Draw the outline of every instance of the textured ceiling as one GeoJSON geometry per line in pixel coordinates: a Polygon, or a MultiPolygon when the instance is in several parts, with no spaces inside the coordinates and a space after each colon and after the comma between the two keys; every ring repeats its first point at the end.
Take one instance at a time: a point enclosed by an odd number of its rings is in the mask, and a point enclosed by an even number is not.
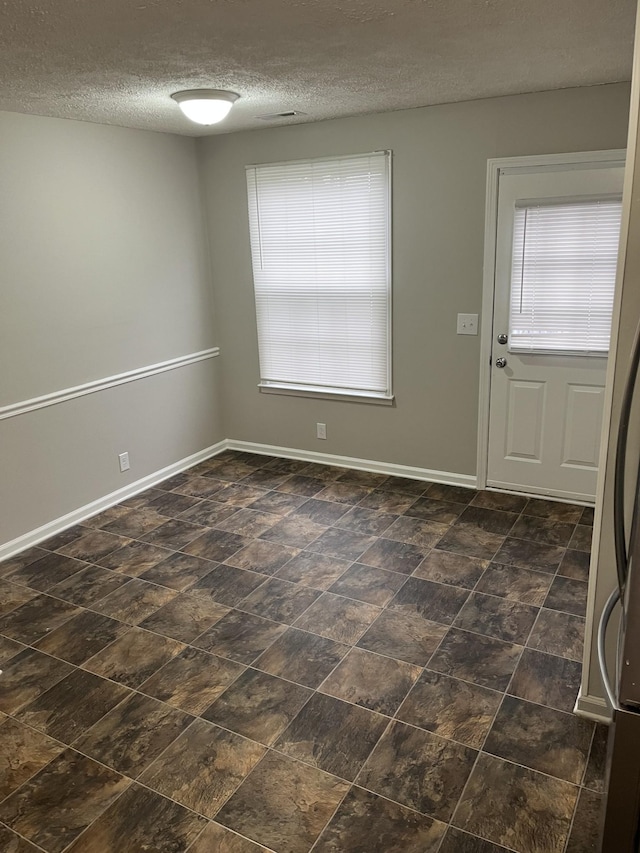
{"type": "Polygon", "coordinates": [[[10,0],[0,3],[0,109],[196,135],[266,126],[256,116],[293,109],[307,112],[289,123],[510,94],[630,79],[635,0],[332,0],[10,0]],[[201,87],[226,88],[242,94],[228,119],[216,127],[199,129],[185,119],[168,96],[176,90],[201,87]]]}

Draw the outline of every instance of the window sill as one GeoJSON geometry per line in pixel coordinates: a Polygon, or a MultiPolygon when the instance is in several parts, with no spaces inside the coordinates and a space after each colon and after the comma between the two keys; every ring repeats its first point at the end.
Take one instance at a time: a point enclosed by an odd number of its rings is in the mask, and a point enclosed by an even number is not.
{"type": "Polygon", "coordinates": [[[395,404],[395,396],[378,395],[366,392],[359,393],[328,390],[312,390],[299,386],[266,384],[260,383],[258,387],[261,393],[332,400],[340,400],[346,402],[355,402],[378,405],[391,406],[395,404]]]}

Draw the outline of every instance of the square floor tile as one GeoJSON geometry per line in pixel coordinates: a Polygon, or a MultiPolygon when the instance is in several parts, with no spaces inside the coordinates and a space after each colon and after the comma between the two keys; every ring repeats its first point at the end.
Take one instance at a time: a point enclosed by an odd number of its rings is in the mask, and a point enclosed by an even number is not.
{"type": "Polygon", "coordinates": [[[522,646],[452,628],[428,663],[430,669],[500,691],[505,691],[522,652],[522,646]]]}
{"type": "Polygon", "coordinates": [[[71,750],[66,750],[40,771],[0,805],[0,819],[11,828],[50,853],[60,853],[116,799],[128,787],[129,781],[118,774],[71,750]]]}
{"type": "Polygon", "coordinates": [[[95,603],[118,589],[127,583],[129,578],[119,573],[97,566],[90,565],[67,579],[49,589],[51,595],[65,600],[73,604],[84,607],[90,607],[95,603]]]}
{"type": "Polygon", "coordinates": [[[188,853],[224,853],[268,853],[264,847],[258,845],[215,823],[209,823],[193,845],[189,849],[188,853]]]}
{"type": "MultiPolygon", "coordinates": [[[[205,527],[214,527],[220,522],[234,515],[239,509],[229,504],[222,504],[212,500],[202,500],[181,515],[179,519],[205,527]]],[[[217,491],[217,486],[210,481],[202,477],[203,489],[208,489],[210,495],[217,491]]]]}
{"type": "Polygon", "coordinates": [[[293,518],[305,518],[317,524],[325,526],[333,525],[349,511],[349,505],[324,500],[310,499],[299,506],[293,514],[293,518]]]}
{"type": "Polygon", "coordinates": [[[256,667],[273,675],[313,688],[317,687],[329,674],[344,656],[348,650],[348,646],[340,644],[331,640],[290,627],[255,662],[256,667]]]}
{"type": "Polygon", "coordinates": [[[183,591],[209,573],[212,569],[212,563],[206,560],[181,553],[176,553],[148,569],[139,576],[141,580],[149,582],[178,591],[183,591]]]}
{"type": "Polygon", "coordinates": [[[405,515],[428,521],[436,522],[446,524],[452,524],[459,516],[465,508],[465,504],[457,502],[446,501],[435,499],[428,497],[418,497],[410,507],[405,511],[405,515]]]}
{"type": "Polygon", "coordinates": [[[138,578],[134,578],[104,598],[99,602],[94,604],[91,608],[102,614],[130,624],[137,624],[149,616],[163,605],[169,602],[177,595],[175,591],[149,583],[138,578]]]}
{"type": "Polygon", "coordinates": [[[279,487],[276,491],[298,496],[311,497],[319,492],[325,487],[325,482],[319,479],[301,474],[292,474],[279,487]]]}
{"type": "MultiPolygon", "coordinates": [[[[206,528],[186,521],[173,519],[168,521],[141,537],[142,540],[151,544],[173,550],[181,549],[202,535],[206,528]]],[[[207,555],[191,551],[188,553],[195,553],[196,556],[205,556],[207,555]]]]}
{"type": "Polygon", "coordinates": [[[371,625],[382,611],[373,605],[325,592],[300,617],[296,623],[296,627],[341,642],[353,645],[371,625]]]}
{"type": "Polygon", "coordinates": [[[348,783],[312,767],[270,752],[244,782],[215,818],[218,822],[269,848],[294,853],[308,853],[348,790],[348,783]]]}
{"type": "Polygon", "coordinates": [[[206,595],[206,591],[195,590],[177,596],[142,622],[141,627],[185,643],[189,643],[229,612],[229,608],[213,600],[210,596],[206,595]]]}
{"type": "Polygon", "coordinates": [[[153,513],[171,518],[175,518],[188,510],[198,504],[198,498],[170,492],[164,492],[149,502],[148,507],[153,513]]]}
{"type": "Polygon", "coordinates": [[[9,718],[0,723],[0,800],[11,794],[23,783],[63,751],[63,747],[48,737],[9,718]]]}
{"type": "Polygon", "coordinates": [[[392,525],[385,530],[384,535],[386,539],[414,545],[425,553],[436,544],[441,537],[448,529],[448,525],[435,522],[424,521],[420,519],[407,516],[398,517],[392,525]]]}
{"type": "Polygon", "coordinates": [[[393,597],[398,590],[406,581],[406,576],[396,573],[356,563],[350,566],[330,588],[330,592],[379,606],[385,606],[393,597]]]}
{"type": "MultiPolygon", "coordinates": [[[[255,501],[249,504],[249,508],[282,516],[288,515],[300,506],[305,500],[304,493],[294,489],[291,493],[285,493],[290,490],[286,488],[294,478],[290,478],[277,488],[277,491],[269,491],[255,501]]],[[[306,478],[298,477],[297,480],[303,480],[313,482],[310,478],[306,478]]],[[[318,487],[323,488],[324,484],[320,483],[318,487]]]]}
{"type": "Polygon", "coordinates": [[[527,645],[532,648],[578,661],[582,660],[585,620],[580,617],[543,608],[540,612],[533,629],[527,645]]]}
{"type": "Polygon", "coordinates": [[[554,579],[544,604],[545,608],[571,613],[578,616],[585,616],[587,600],[587,583],[582,581],[559,576],[556,576],[554,579]]]}
{"type": "Polygon", "coordinates": [[[454,825],[495,843],[523,853],[562,853],[569,829],[579,789],[570,784],[485,754],[481,754],[453,818],[454,825]]]}
{"type": "Polygon", "coordinates": [[[8,638],[0,636],[0,667],[4,666],[7,662],[21,651],[25,649],[24,645],[8,638]]]}
{"type": "Polygon", "coordinates": [[[444,824],[410,810],[357,787],[353,787],[314,847],[314,853],[344,853],[348,851],[365,851],[369,853],[436,853],[446,828],[444,824]]]}
{"type": "Polygon", "coordinates": [[[108,809],[98,818],[75,844],[69,849],[68,853],[105,853],[110,850],[122,853],[139,853],[144,850],[160,853],[174,853],[186,850],[207,824],[203,818],[154,792],[134,784],[108,809]]]}
{"type": "Polygon", "coordinates": [[[546,519],[522,514],[511,530],[511,536],[521,539],[535,541],[554,546],[567,547],[574,531],[574,524],[546,519]]]}
{"type": "Polygon", "coordinates": [[[428,481],[391,475],[379,486],[383,490],[407,495],[416,497],[421,495],[427,491],[433,484],[428,481]]]}
{"type": "Polygon", "coordinates": [[[183,649],[185,645],[172,639],[166,638],[139,628],[132,628],[113,643],[89,659],[83,666],[90,671],[130,687],[136,687],[183,649]]]}
{"type": "Polygon", "coordinates": [[[0,848],[6,853],[38,853],[42,848],[37,848],[21,837],[4,827],[0,826],[0,848]]]}
{"type": "Polygon", "coordinates": [[[148,508],[131,509],[127,512],[122,514],[101,528],[107,532],[114,533],[126,537],[137,539],[164,523],[167,520],[165,516],[156,511],[154,505],[155,501],[152,501],[148,508]]]}
{"type": "MultiPolygon", "coordinates": [[[[232,484],[227,485],[215,494],[215,500],[221,503],[229,504],[238,508],[247,506],[265,494],[266,485],[262,488],[257,487],[253,480],[246,480],[242,483],[232,484]]],[[[253,472],[246,472],[251,475],[253,472]]]]}
{"type": "Polygon", "coordinates": [[[352,505],[356,504],[369,493],[370,488],[350,483],[341,482],[339,479],[337,481],[327,484],[325,488],[317,494],[317,499],[352,505]]]}
{"type": "Polygon", "coordinates": [[[204,816],[213,817],[228,798],[263,756],[266,750],[263,746],[220,728],[204,720],[198,719],[150,766],[140,779],[146,785],[204,816]]]}
{"type": "Polygon", "coordinates": [[[488,561],[477,558],[435,549],[430,552],[415,571],[413,576],[436,582],[469,589],[473,588],[482,575],[484,571],[489,565],[488,561]]]}
{"type": "Polygon", "coordinates": [[[418,665],[424,666],[438,646],[447,631],[445,626],[425,619],[416,612],[385,610],[358,642],[358,646],[383,655],[418,665]]]}
{"type": "Polygon", "coordinates": [[[485,531],[496,534],[507,535],[518,517],[517,513],[509,512],[476,506],[469,506],[462,512],[455,524],[464,524],[473,525],[485,531]]]}
{"type": "Polygon", "coordinates": [[[14,556],[0,562],[0,576],[5,576],[48,555],[48,550],[41,548],[34,547],[25,550],[14,556]]]}
{"type": "Polygon", "coordinates": [[[520,568],[555,574],[565,552],[565,548],[511,537],[508,537],[495,555],[494,562],[499,564],[516,566],[520,568]]]}
{"type": "Polygon", "coordinates": [[[335,522],[335,526],[368,535],[380,536],[388,528],[398,516],[382,513],[362,507],[356,507],[349,510],[348,512],[335,522]]]}
{"type": "Polygon", "coordinates": [[[591,526],[580,524],[577,525],[568,545],[569,548],[585,552],[590,554],[593,530],[591,526]]]}
{"type": "Polygon", "coordinates": [[[270,541],[296,548],[304,548],[320,536],[326,529],[326,525],[318,524],[300,515],[294,514],[283,518],[261,535],[262,540],[270,541]]]}
{"type": "Polygon", "coordinates": [[[389,605],[389,609],[404,612],[416,613],[428,620],[448,625],[452,623],[469,596],[468,590],[434,582],[411,576],[398,592],[389,605]]]}
{"type": "Polygon", "coordinates": [[[554,521],[560,521],[575,524],[579,522],[583,512],[583,507],[568,503],[544,499],[532,498],[527,503],[523,511],[524,516],[533,516],[554,521]]]}
{"type": "Polygon", "coordinates": [[[316,590],[276,578],[271,578],[244,599],[236,606],[240,609],[276,621],[291,624],[309,608],[321,593],[316,590]]]}
{"type": "Polygon", "coordinates": [[[572,713],[579,690],[582,672],[581,663],[556,656],[525,648],[523,652],[509,687],[509,693],[525,700],[572,713]]]}
{"type": "Polygon", "coordinates": [[[359,562],[367,565],[400,573],[406,575],[410,575],[424,559],[427,550],[414,545],[389,539],[379,538],[359,558],[359,562]]]}
{"type": "Polygon", "coordinates": [[[267,575],[274,575],[295,556],[299,553],[298,549],[289,546],[263,540],[254,540],[226,560],[227,564],[243,569],[249,570],[267,575]]]}
{"type": "Polygon", "coordinates": [[[305,586],[321,590],[327,589],[333,583],[344,574],[351,564],[347,561],[307,551],[301,551],[278,570],[277,577],[286,580],[305,586]]]}
{"type": "Polygon", "coordinates": [[[520,513],[524,509],[528,502],[528,498],[517,495],[484,490],[477,493],[471,502],[471,506],[485,507],[491,509],[508,511],[509,512],[520,513]]]}
{"type": "Polygon", "coordinates": [[[372,653],[361,648],[353,648],[320,687],[321,692],[383,714],[393,715],[420,674],[420,667],[372,653]]]}
{"type": "Polygon", "coordinates": [[[582,789],[580,793],[571,832],[565,853],[598,853],[600,845],[600,830],[603,807],[603,800],[602,796],[591,791],[582,789]]]}
{"type": "Polygon", "coordinates": [[[286,630],[286,626],[251,614],[235,611],[231,611],[192,642],[194,646],[244,664],[250,664],[286,630]]]}
{"type": "Polygon", "coordinates": [[[219,565],[212,569],[209,573],[190,588],[190,592],[207,593],[211,599],[228,606],[234,606],[267,580],[267,576],[252,571],[248,571],[227,565],[219,565]]]}
{"type": "Polygon", "coordinates": [[[0,618],[0,633],[10,638],[26,644],[32,644],[80,612],[78,608],[66,602],[58,600],[46,595],[37,596],[11,611],[0,618]]]}
{"type": "Polygon", "coordinates": [[[383,490],[375,490],[371,492],[364,498],[360,501],[359,505],[363,507],[391,514],[400,515],[406,512],[412,505],[416,499],[415,495],[385,489],[383,490]]]}
{"type": "Polygon", "coordinates": [[[80,738],[75,745],[78,750],[125,775],[135,778],[189,725],[193,718],[162,703],[134,692],[101,719],[80,738]]]}
{"type": "Polygon", "coordinates": [[[376,541],[375,537],[368,536],[352,531],[331,527],[308,546],[308,550],[345,560],[355,561],[376,541]]]}
{"type": "Polygon", "coordinates": [[[593,732],[593,724],[572,714],[535,704],[510,696],[506,696],[495,720],[484,747],[485,751],[518,764],[576,784],[580,784],[587,761],[593,732]]]}
{"type": "Polygon", "coordinates": [[[474,748],[480,749],[488,732],[502,699],[502,694],[491,690],[437,673],[425,669],[422,674],[396,714],[398,719],[446,738],[457,741],[474,748]]]}
{"type": "Polygon", "coordinates": [[[74,670],[70,665],[33,649],[25,649],[11,658],[3,668],[1,679],[2,688],[0,692],[0,713],[13,714],[36,698],[74,670]]]}
{"type": "Polygon", "coordinates": [[[131,541],[127,538],[100,530],[90,530],[61,549],[59,553],[81,560],[94,563],[131,541]]]}
{"type": "Polygon", "coordinates": [[[312,694],[310,690],[301,686],[249,668],[207,709],[200,715],[208,720],[253,740],[271,746],[276,739],[287,726],[312,694]]]}
{"type": "Polygon", "coordinates": [[[475,591],[498,596],[510,600],[516,601],[535,606],[539,606],[543,604],[553,578],[551,574],[495,563],[491,563],[475,587],[475,591]]]}
{"type": "Polygon", "coordinates": [[[83,611],[58,628],[45,636],[36,646],[41,650],[78,666],[111,643],[128,630],[128,626],[116,620],[88,611],[83,611]]]}
{"type": "Polygon", "coordinates": [[[80,670],[75,670],[62,680],[51,687],[18,712],[17,719],[67,744],[71,744],[84,732],[93,725],[112,708],[126,697],[129,692],[126,688],[91,673],[80,670]]]}
{"type": "Polygon", "coordinates": [[[453,813],[477,757],[476,751],[460,744],[446,740],[428,732],[395,721],[381,739],[356,780],[358,784],[388,798],[439,820],[448,821],[453,813]]]}
{"type": "Polygon", "coordinates": [[[439,500],[456,502],[464,504],[468,504],[473,499],[477,493],[475,490],[464,486],[458,486],[449,484],[433,483],[425,488],[425,493],[429,498],[439,500]]]}
{"type": "Polygon", "coordinates": [[[460,628],[506,641],[525,644],[537,616],[539,608],[491,595],[473,592],[469,597],[456,618],[454,624],[460,628]]]}
{"type": "Polygon", "coordinates": [[[474,525],[461,523],[452,526],[449,530],[440,540],[438,544],[439,549],[487,560],[492,560],[505,540],[502,535],[488,532],[474,525]]]}
{"type": "Polygon", "coordinates": [[[342,701],[333,697],[315,693],[275,743],[275,749],[297,759],[352,782],[388,725],[388,718],[365,709],[342,701]]]}
{"type": "Polygon", "coordinates": [[[587,788],[602,794],[605,789],[606,761],[608,748],[608,741],[610,729],[607,725],[596,724],[589,757],[582,784],[587,788]]]}
{"type": "Polygon", "coordinates": [[[134,541],[97,561],[99,565],[116,571],[126,575],[135,576],[141,575],[148,569],[170,556],[172,551],[167,548],[158,547],[144,542],[134,541]]]}
{"type": "Polygon", "coordinates": [[[56,553],[51,553],[38,560],[16,570],[6,576],[8,580],[41,591],[45,591],[87,567],[87,563],[56,553]]]}
{"type": "Polygon", "coordinates": [[[255,538],[266,531],[278,521],[280,518],[272,513],[262,512],[254,509],[244,508],[225,520],[218,522],[217,528],[224,531],[236,533],[248,538],[255,538]]]}
{"type": "Polygon", "coordinates": [[[141,692],[146,693],[173,706],[194,714],[201,714],[244,670],[244,666],[193,648],[187,648],[166,664],[138,688],[141,692]]]}
{"type": "Polygon", "coordinates": [[[571,578],[582,581],[588,581],[590,568],[590,553],[567,549],[558,570],[558,575],[571,578]]]}
{"type": "Polygon", "coordinates": [[[214,529],[210,529],[181,549],[186,553],[205,558],[212,561],[223,562],[249,543],[250,538],[235,533],[214,529]]]}
{"type": "Polygon", "coordinates": [[[0,581],[0,615],[3,615],[35,598],[37,594],[34,590],[6,581],[0,581]]]}

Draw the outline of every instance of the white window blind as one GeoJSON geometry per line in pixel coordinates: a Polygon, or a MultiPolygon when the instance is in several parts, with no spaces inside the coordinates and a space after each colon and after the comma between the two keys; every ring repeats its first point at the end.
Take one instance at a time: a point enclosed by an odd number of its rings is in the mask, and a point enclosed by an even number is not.
{"type": "Polygon", "coordinates": [[[371,154],[302,162],[247,167],[249,217],[260,358],[261,386],[390,398],[390,152],[377,152],[371,154]]]}
{"type": "Polygon", "coordinates": [[[510,349],[517,351],[550,352],[602,355],[608,351],[609,345],[621,219],[621,201],[611,197],[559,203],[523,203],[515,209],[510,311],[510,349]]]}

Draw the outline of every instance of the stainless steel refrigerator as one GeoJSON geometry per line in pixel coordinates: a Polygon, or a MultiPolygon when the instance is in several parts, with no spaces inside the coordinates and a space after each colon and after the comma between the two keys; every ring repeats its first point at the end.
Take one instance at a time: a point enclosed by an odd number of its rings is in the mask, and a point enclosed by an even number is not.
{"type": "Polygon", "coordinates": [[[640,396],[638,373],[640,361],[640,325],[633,344],[628,376],[622,400],[616,447],[613,500],[615,557],[616,561],[617,586],[611,594],[602,613],[598,634],[598,655],[602,677],[609,702],[613,709],[613,722],[610,728],[608,747],[605,804],[602,833],[602,853],[640,853],[640,469],[637,473],[632,493],[634,505],[630,524],[625,524],[625,494],[629,496],[627,461],[629,446],[629,425],[634,407],[634,396],[640,396]],[[615,665],[607,664],[607,632],[613,630],[612,617],[620,611],[615,665]]]}

